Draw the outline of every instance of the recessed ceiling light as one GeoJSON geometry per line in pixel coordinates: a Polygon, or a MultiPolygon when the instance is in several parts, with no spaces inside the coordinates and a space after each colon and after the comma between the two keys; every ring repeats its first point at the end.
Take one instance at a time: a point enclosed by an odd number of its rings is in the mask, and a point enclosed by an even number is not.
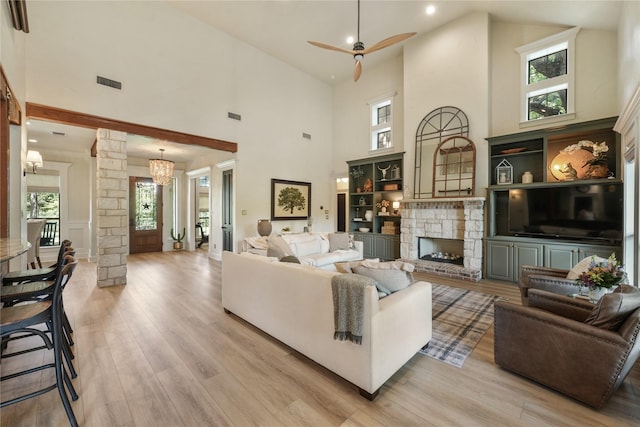
{"type": "Polygon", "coordinates": [[[427,6],[427,7],[425,11],[427,15],[431,15],[435,13],[436,9],[435,6],[431,5],[427,6]]]}
{"type": "Polygon", "coordinates": [[[36,143],[39,141],[36,139],[30,138],[32,139],[28,139],[28,142],[32,143],[36,143]]]}
{"type": "Polygon", "coordinates": [[[31,125],[31,122],[29,121],[26,122],[27,125],[31,125]]]}
{"type": "Polygon", "coordinates": [[[353,44],[355,40],[353,36],[349,36],[346,40],[347,43],[349,44],[353,44]]]}

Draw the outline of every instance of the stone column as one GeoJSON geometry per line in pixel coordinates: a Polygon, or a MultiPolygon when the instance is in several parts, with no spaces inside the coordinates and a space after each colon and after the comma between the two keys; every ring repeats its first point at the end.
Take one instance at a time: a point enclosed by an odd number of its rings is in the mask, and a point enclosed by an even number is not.
{"type": "Polygon", "coordinates": [[[97,178],[96,182],[97,194],[97,248],[98,252],[97,267],[97,286],[102,287],[126,284],[128,241],[128,202],[127,195],[128,185],[126,143],[126,133],[112,130],[98,129],[97,134],[97,178]]]}

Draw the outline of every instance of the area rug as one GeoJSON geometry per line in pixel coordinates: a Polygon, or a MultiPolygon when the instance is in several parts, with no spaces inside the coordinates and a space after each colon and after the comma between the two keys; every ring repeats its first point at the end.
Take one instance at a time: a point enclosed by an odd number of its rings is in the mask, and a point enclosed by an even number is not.
{"type": "Polygon", "coordinates": [[[432,301],[433,335],[431,341],[422,349],[420,353],[457,367],[462,367],[465,360],[494,321],[494,302],[501,297],[442,285],[432,284],[432,301]]]}

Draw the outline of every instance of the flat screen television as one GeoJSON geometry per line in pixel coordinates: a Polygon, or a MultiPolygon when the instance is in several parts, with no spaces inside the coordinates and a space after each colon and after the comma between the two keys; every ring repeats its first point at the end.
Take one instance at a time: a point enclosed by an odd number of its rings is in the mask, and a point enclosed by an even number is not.
{"type": "Polygon", "coordinates": [[[613,245],[620,244],[623,234],[623,187],[621,183],[604,183],[591,185],[558,186],[542,188],[522,188],[509,190],[507,204],[503,199],[503,207],[507,208],[508,218],[507,223],[502,223],[499,228],[507,229],[508,235],[563,239],[613,245]]]}

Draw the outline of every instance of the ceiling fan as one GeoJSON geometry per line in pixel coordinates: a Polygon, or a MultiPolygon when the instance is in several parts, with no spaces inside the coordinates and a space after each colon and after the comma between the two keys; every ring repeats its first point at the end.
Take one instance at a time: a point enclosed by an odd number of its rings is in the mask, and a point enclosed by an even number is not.
{"type": "Polygon", "coordinates": [[[405,33],[392,36],[381,41],[366,49],[364,45],[360,40],[360,0],[358,0],[357,38],[352,50],[337,47],[323,43],[312,41],[307,41],[312,45],[322,48],[347,53],[353,56],[355,61],[354,74],[354,81],[358,81],[362,72],[362,66],[361,62],[365,54],[367,54],[379,50],[397,43],[409,38],[416,34],[416,32],[405,33]]]}

